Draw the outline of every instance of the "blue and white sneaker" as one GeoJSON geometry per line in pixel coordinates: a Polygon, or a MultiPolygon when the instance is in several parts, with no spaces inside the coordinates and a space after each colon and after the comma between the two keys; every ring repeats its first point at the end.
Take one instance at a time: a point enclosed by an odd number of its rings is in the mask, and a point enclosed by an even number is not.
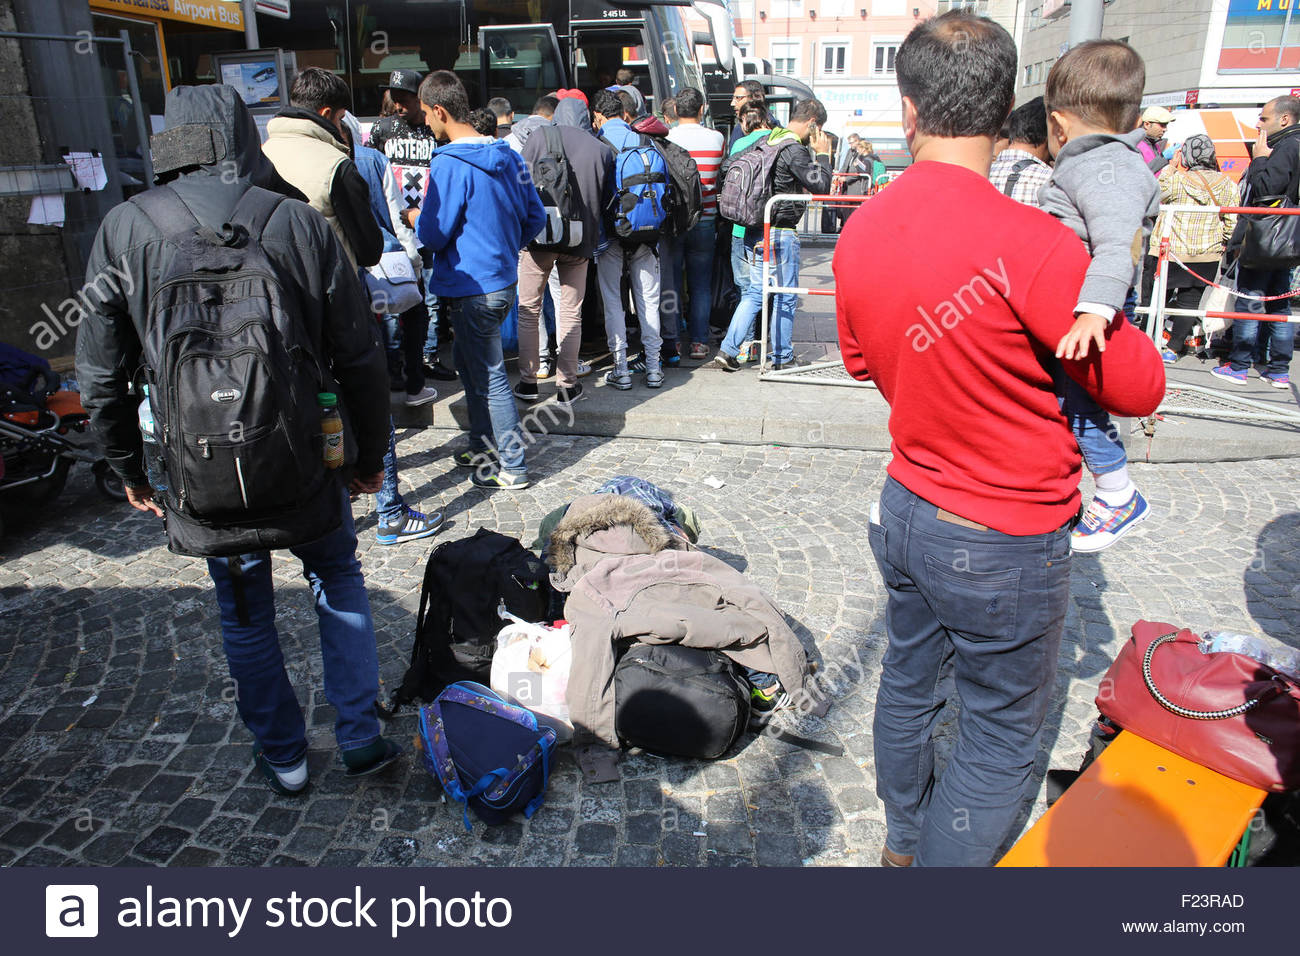
{"type": "Polygon", "coordinates": [[[1214,376],[1231,384],[1240,385],[1248,385],[1248,370],[1244,369],[1239,371],[1233,369],[1230,364],[1225,364],[1211,369],[1210,373],[1214,376]]]}
{"type": "Polygon", "coordinates": [[[1273,387],[1281,389],[1288,389],[1290,386],[1289,373],[1281,373],[1272,375],[1262,373],[1261,377],[1266,383],[1273,387]]]}
{"type": "Polygon", "coordinates": [[[392,545],[431,536],[443,526],[443,517],[441,513],[426,515],[404,506],[403,514],[395,522],[389,523],[381,519],[376,529],[376,542],[381,545],[392,545]]]}
{"type": "Polygon", "coordinates": [[[1133,495],[1123,506],[1111,507],[1099,498],[1094,498],[1085,511],[1078,525],[1073,531],[1071,541],[1072,551],[1079,553],[1095,553],[1108,547],[1150,515],[1151,510],[1146,500],[1136,489],[1133,495]]]}
{"type": "Polygon", "coordinates": [[[1162,350],[1161,355],[1163,362],[1168,365],[1176,364],[1180,356],[1168,348],[1162,350]]]}

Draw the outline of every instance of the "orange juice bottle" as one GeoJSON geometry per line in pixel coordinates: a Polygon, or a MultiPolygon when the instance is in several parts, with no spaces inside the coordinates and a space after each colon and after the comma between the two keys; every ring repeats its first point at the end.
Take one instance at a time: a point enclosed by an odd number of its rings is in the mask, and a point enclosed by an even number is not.
{"type": "Polygon", "coordinates": [[[318,399],[321,409],[321,432],[324,440],[323,459],[326,468],[334,469],[344,465],[344,445],[343,424],[337,405],[337,396],[333,393],[318,393],[318,399]]]}

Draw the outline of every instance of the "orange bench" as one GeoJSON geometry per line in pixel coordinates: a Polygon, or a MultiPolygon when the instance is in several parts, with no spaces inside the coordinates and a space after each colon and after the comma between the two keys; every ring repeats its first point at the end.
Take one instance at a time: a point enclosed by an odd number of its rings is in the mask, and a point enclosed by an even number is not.
{"type": "Polygon", "coordinates": [[[1201,766],[1130,733],[1121,733],[999,862],[997,866],[1224,866],[1232,856],[1235,863],[1243,864],[1251,821],[1267,794],[1201,766]]]}

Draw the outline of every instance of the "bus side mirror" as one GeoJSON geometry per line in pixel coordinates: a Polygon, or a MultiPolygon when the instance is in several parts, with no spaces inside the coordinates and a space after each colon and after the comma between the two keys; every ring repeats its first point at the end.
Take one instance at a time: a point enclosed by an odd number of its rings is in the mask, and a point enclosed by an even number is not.
{"type": "Polygon", "coordinates": [[[716,61],[721,68],[729,72],[734,69],[734,41],[731,18],[726,6],[726,0],[693,0],[692,6],[709,24],[709,39],[714,50],[716,61]]]}

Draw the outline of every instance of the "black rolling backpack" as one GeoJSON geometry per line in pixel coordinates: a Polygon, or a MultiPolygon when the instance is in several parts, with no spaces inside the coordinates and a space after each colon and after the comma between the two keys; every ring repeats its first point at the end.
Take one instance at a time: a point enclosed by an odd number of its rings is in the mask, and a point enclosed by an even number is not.
{"type": "Polygon", "coordinates": [[[403,705],[419,700],[431,703],[447,685],[459,681],[489,682],[496,635],[505,624],[497,612],[500,605],[527,622],[540,622],[549,618],[552,593],[547,566],[515,539],[481,527],[474,536],[441,544],[432,551],[427,562],[410,665],[389,707],[393,714],[403,705]]]}

